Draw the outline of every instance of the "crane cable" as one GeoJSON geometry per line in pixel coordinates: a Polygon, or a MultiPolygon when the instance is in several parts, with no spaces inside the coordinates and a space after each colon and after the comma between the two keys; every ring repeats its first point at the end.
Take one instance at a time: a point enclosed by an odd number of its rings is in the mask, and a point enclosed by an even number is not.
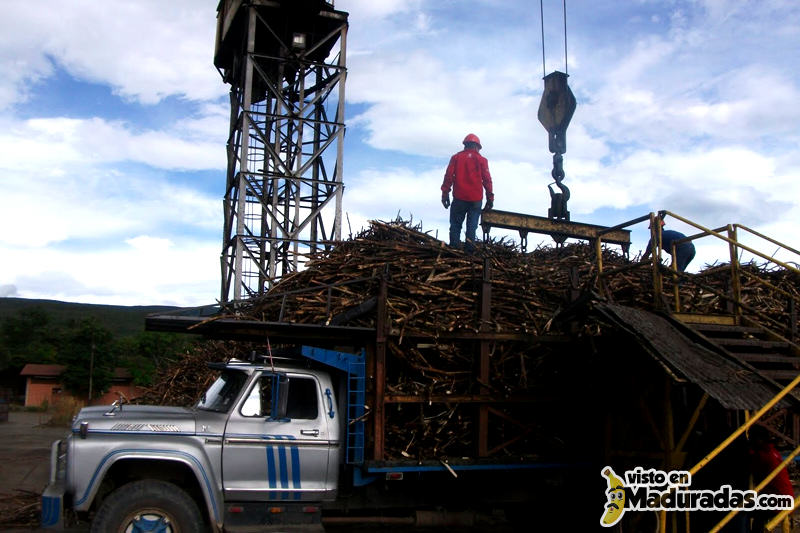
{"type": "Polygon", "coordinates": [[[540,0],[540,14],[542,45],[542,57],[543,77],[547,76],[546,75],[545,60],[545,44],[544,27],[543,4],[543,0],[540,0]]]}
{"type": "MultiPolygon", "coordinates": [[[[540,0],[540,16],[541,26],[542,48],[542,55],[543,77],[546,77],[545,54],[545,42],[544,23],[543,4],[543,0],[540,0]]],[[[568,75],[567,33],[566,0],[562,0],[563,10],[564,32],[564,48],[565,74],[568,75]]]]}

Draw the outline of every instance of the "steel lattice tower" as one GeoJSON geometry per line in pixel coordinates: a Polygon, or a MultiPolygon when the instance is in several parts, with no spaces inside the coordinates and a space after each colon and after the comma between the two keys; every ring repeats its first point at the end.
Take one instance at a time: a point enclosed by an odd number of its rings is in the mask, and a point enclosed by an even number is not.
{"type": "Polygon", "coordinates": [[[218,8],[215,65],[230,86],[230,133],[227,144],[228,163],[224,210],[221,302],[240,300],[264,293],[280,278],[302,266],[309,254],[328,248],[341,239],[342,169],[348,13],[334,10],[332,2],[321,0],[222,0],[218,8]]]}

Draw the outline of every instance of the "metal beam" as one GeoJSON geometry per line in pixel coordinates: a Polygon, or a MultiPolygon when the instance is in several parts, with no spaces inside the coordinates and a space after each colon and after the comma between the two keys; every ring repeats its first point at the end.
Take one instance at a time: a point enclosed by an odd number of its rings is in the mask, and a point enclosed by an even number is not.
{"type": "MultiPolygon", "coordinates": [[[[537,216],[497,210],[491,210],[482,212],[481,225],[487,237],[491,227],[515,230],[526,233],[530,232],[549,235],[555,238],[572,238],[588,240],[595,240],[600,233],[610,229],[603,226],[568,221],[558,220],[537,216]]],[[[630,245],[630,230],[619,229],[602,234],[602,241],[625,246],[630,245]]]]}

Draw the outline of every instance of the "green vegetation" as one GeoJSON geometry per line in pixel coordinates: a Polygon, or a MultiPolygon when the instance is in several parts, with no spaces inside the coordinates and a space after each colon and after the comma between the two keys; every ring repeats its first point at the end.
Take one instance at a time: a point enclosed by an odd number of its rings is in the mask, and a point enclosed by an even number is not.
{"type": "Polygon", "coordinates": [[[144,332],[144,318],[147,314],[178,309],[167,307],[131,307],[78,304],[40,300],[26,300],[15,298],[0,298],[0,386],[19,386],[19,371],[28,363],[66,365],[61,381],[67,390],[82,397],[88,394],[91,370],[92,396],[98,396],[108,389],[115,367],[121,367],[130,370],[136,384],[149,385],[156,370],[184,352],[195,341],[192,337],[179,334],[144,332]]]}
{"type": "Polygon", "coordinates": [[[116,337],[130,336],[144,331],[144,317],[149,314],[173,311],[181,308],[168,306],[123,306],[88,304],[65,302],[50,300],[42,300],[4,297],[0,299],[0,322],[9,317],[17,316],[23,311],[32,309],[42,311],[55,323],[66,323],[71,321],[92,318],[96,319],[101,326],[107,329],[116,337]]]}

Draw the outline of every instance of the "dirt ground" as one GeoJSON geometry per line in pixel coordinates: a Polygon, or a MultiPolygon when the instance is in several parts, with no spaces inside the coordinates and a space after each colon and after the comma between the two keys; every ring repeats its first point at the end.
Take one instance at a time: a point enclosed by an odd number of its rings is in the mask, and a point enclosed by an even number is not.
{"type": "Polygon", "coordinates": [[[4,437],[0,441],[0,494],[5,495],[20,491],[33,491],[40,493],[48,481],[50,445],[54,441],[67,435],[69,431],[69,427],[55,427],[48,424],[50,417],[49,413],[35,412],[11,411],[8,422],[0,422],[0,431],[4,437]]]}
{"type": "MultiPolygon", "coordinates": [[[[49,424],[50,414],[41,412],[11,411],[7,422],[0,422],[0,496],[0,508],[18,508],[21,502],[29,505],[33,495],[39,495],[47,483],[49,476],[50,446],[52,442],[65,436],[69,430],[67,426],[56,427],[49,424]]],[[[4,529],[4,531],[37,531],[37,529],[4,529]]]]}

